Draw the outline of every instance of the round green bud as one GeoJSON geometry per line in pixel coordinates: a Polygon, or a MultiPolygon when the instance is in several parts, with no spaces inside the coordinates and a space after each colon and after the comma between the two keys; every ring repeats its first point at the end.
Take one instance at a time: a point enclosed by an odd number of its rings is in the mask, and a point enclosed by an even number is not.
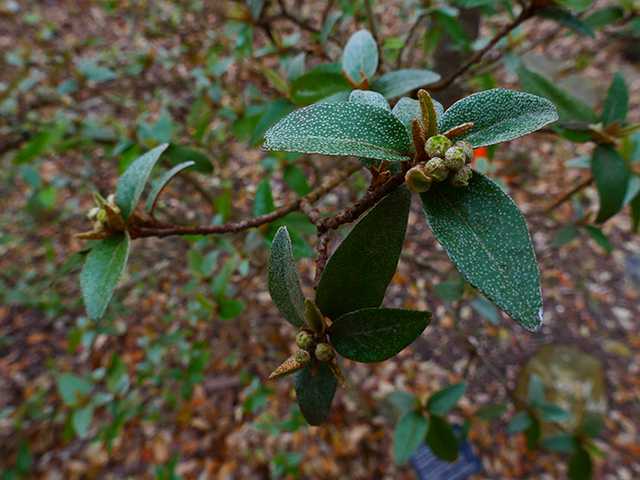
{"type": "Polygon", "coordinates": [[[449,171],[445,164],[443,159],[437,157],[431,159],[427,162],[423,168],[423,172],[428,176],[435,182],[442,182],[448,177],[449,171]]]}
{"type": "Polygon", "coordinates": [[[472,146],[469,142],[465,141],[457,141],[454,145],[454,147],[461,148],[462,148],[465,154],[466,162],[466,163],[470,163],[473,161],[474,157],[474,150],[472,146]]]}
{"type": "Polygon", "coordinates": [[[425,150],[430,158],[439,157],[444,157],[446,151],[450,148],[452,144],[451,140],[443,135],[437,135],[428,139],[425,144],[425,150]]]}
{"type": "Polygon", "coordinates": [[[304,331],[302,331],[297,334],[296,339],[296,345],[302,349],[306,349],[310,348],[313,344],[314,340],[314,336],[304,331]]]}
{"type": "Polygon", "coordinates": [[[306,365],[310,363],[311,361],[311,353],[306,350],[299,350],[296,354],[296,360],[302,365],[306,365]]]}
{"type": "Polygon", "coordinates": [[[458,147],[452,147],[447,150],[445,154],[444,163],[449,170],[457,171],[465,165],[466,161],[466,157],[465,153],[463,149],[458,147]]]}
{"type": "Polygon", "coordinates": [[[333,349],[330,344],[324,343],[319,343],[315,349],[315,355],[318,360],[322,362],[329,362],[333,359],[335,355],[333,349]]]}
{"type": "Polygon", "coordinates": [[[459,188],[468,186],[469,179],[472,177],[472,170],[468,166],[464,166],[464,167],[458,170],[453,176],[451,180],[452,186],[459,188]]]}
{"type": "Polygon", "coordinates": [[[413,166],[406,174],[405,177],[405,181],[409,189],[417,193],[423,193],[428,191],[431,186],[432,180],[424,171],[424,165],[413,166]]]}

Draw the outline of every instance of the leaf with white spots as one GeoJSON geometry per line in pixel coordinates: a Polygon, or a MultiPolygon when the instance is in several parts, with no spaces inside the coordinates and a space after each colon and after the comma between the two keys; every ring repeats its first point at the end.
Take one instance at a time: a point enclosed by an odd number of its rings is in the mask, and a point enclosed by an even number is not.
{"type": "Polygon", "coordinates": [[[363,74],[370,81],[377,71],[379,57],[377,44],[372,34],[368,31],[363,29],[358,31],[351,36],[344,49],[342,61],[342,70],[356,83],[360,83],[363,74]]]}
{"type": "MultiPolygon", "coordinates": [[[[420,105],[418,100],[406,97],[402,97],[396,104],[392,110],[392,112],[405,126],[410,133],[411,131],[413,119],[418,119],[422,124],[422,118],[420,105]]],[[[444,111],[442,104],[432,99],[434,106],[438,123],[440,125],[444,111]]]]}
{"type": "Polygon", "coordinates": [[[347,155],[393,161],[407,160],[411,147],[408,132],[401,122],[389,111],[373,105],[357,103],[321,103],[302,108],[293,112],[272,127],[265,135],[264,150],[270,150],[333,155],[347,155]]]}
{"type": "Polygon", "coordinates": [[[458,269],[469,283],[508,314],[522,326],[532,331],[539,330],[542,320],[541,282],[534,252],[525,219],[513,200],[488,178],[475,171],[467,187],[455,188],[448,181],[433,185],[430,191],[421,195],[422,203],[432,231],[458,269]]]}
{"type": "Polygon", "coordinates": [[[493,89],[470,95],[455,103],[444,113],[440,127],[440,131],[444,132],[459,125],[470,122],[474,123],[473,128],[456,139],[470,142],[474,148],[498,143],[511,140],[533,132],[559,119],[556,108],[551,101],[535,95],[502,89],[493,89]]]}
{"type": "Polygon", "coordinates": [[[371,91],[365,90],[355,90],[351,92],[349,98],[349,102],[353,103],[357,103],[373,105],[382,108],[386,110],[391,111],[388,101],[379,93],[371,91]]]}

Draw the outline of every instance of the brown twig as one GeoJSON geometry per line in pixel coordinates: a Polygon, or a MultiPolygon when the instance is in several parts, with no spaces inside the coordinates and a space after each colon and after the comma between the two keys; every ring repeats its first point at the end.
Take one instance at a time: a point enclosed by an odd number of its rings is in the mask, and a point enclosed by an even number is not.
{"type": "Polygon", "coordinates": [[[328,260],[328,253],[329,237],[328,232],[318,232],[318,243],[316,247],[316,256],[315,258],[316,268],[314,284],[314,289],[317,289],[319,282],[325,267],[328,260]]]}
{"type": "Polygon", "coordinates": [[[420,14],[416,19],[410,28],[408,35],[405,41],[401,47],[398,53],[396,60],[396,65],[395,65],[397,69],[401,67],[402,63],[402,56],[408,45],[411,41],[416,32],[419,25],[422,21],[428,14],[420,14]]]}
{"type": "Polygon", "coordinates": [[[552,205],[547,208],[543,210],[538,212],[534,212],[533,215],[547,215],[564,203],[569,200],[573,196],[587,187],[593,183],[594,179],[591,176],[579,184],[571,190],[555,201],[552,205]]]}

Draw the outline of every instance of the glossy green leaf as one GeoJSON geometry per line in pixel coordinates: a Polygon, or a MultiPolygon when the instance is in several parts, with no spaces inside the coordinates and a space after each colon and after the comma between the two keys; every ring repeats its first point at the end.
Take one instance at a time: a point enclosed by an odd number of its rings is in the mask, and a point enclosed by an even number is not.
{"type": "Polygon", "coordinates": [[[124,235],[111,237],[100,241],[87,256],[80,277],[80,283],[88,315],[94,321],[101,319],[113,294],[117,284],[125,269],[129,255],[131,242],[129,233],[125,231],[124,235]]]}
{"type": "Polygon", "coordinates": [[[452,427],[447,420],[440,416],[436,415],[431,415],[429,429],[426,437],[426,441],[433,454],[444,461],[453,461],[458,457],[459,447],[459,442],[452,427]]]}
{"type": "Polygon", "coordinates": [[[321,103],[299,109],[288,115],[266,133],[263,149],[331,155],[347,155],[393,161],[406,160],[410,150],[410,141],[407,131],[398,119],[389,111],[372,105],[353,103],[321,103]]]}
{"type": "Polygon", "coordinates": [[[319,362],[317,371],[313,375],[313,364],[309,365],[295,374],[295,389],[297,398],[302,414],[310,425],[317,426],[323,423],[331,407],[337,384],[337,380],[328,364],[319,362]]]}
{"type": "Polygon", "coordinates": [[[416,451],[424,440],[430,425],[429,419],[422,413],[414,410],[410,410],[403,415],[397,425],[394,434],[394,453],[397,464],[401,465],[407,462],[416,451]]]}
{"type": "Polygon", "coordinates": [[[584,227],[588,235],[599,245],[608,253],[612,253],[613,248],[607,236],[603,233],[601,229],[594,226],[588,225],[584,227]]]}
{"type": "Polygon", "coordinates": [[[357,90],[353,90],[349,97],[349,102],[354,103],[359,103],[373,105],[386,110],[391,111],[388,101],[379,93],[373,91],[357,90]]]}
{"type": "Polygon", "coordinates": [[[348,313],[336,319],[328,331],[333,346],[338,353],[348,359],[360,362],[369,363],[385,361],[400,352],[418,338],[430,322],[430,312],[383,308],[366,308],[348,313]]]}
{"type": "Polygon", "coordinates": [[[618,71],[614,76],[613,80],[609,88],[600,119],[605,126],[609,125],[615,121],[624,122],[627,115],[629,104],[629,96],[626,83],[624,78],[618,71]]]}
{"type": "Polygon", "coordinates": [[[294,326],[301,328],[306,327],[304,297],[295,267],[291,241],[286,227],[282,226],[278,230],[272,244],[268,264],[268,288],[272,299],[285,319],[294,326]]]}
{"type": "Polygon", "coordinates": [[[187,161],[191,161],[195,162],[193,170],[203,173],[210,173],[214,170],[212,162],[207,156],[200,152],[190,148],[173,144],[168,147],[165,153],[168,160],[174,165],[180,165],[187,161]]]}
{"type": "Polygon", "coordinates": [[[568,477],[572,480],[588,480],[592,477],[593,471],[592,461],[586,450],[582,447],[578,447],[570,459],[568,465],[568,477]]]}
{"type": "Polygon", "coordinates": [[[404,185],[391,193],[370,210],[368,214],[360,220],[330,258],[324,270],[317,289],[316,303],[324,315],[334,320],[347,313],[365,308],[378,307],[382,303],[387,287],[395,272],[404,241],[412,195],[404,185]]]}
{"type": "Polygon", "coordinates": [[[57,380],[57,389],[64,403],[70,406],[75,406],[81,402],[91,390],[92,384],[85,380],[73,374],[62,374],[57,380]]]}
{"type": "Polygon", "coordinates": [[[440,127],[440,131],[444,132],[459,125],[469,122],[474,122],[473,128],[456,139],[470,142],[474,148],[502,142],[514,139],[530,133],[558,119],[556,109],[550,101],[544,98],[534,95],[502,89],[493,89],[471,95],[455,103],[444,113],[440,127]]]}
{"type": "Polygon", "coordinates": [[[467,383],[463,381],[458,383],[447,386],[431,395],[427,403],[427,408],[430,413],[434,415],[443,415],[453,408],[466,391],[467,383]]]}
{"type": "Polygon", "coordinates": [[[586,103],[561,89],[556,86],[544,77],[528,70],[523,65],[516,71],[522,88],[528,92],[538,95],[550,100],[555,105],[560,121],[571,120],[582,120],[591,123],[597,122],[597,116],[593,111],[586,103]]]}
{"type": "Polygon", "coordinates": [[[500,415],[508,408],[508,403],[504,402],[492,404],[485,407],[475,413],[474,416],[481,419],[488,421],[498,417],[500,415]]]}
{"type": "Polygon", "coordinates": [[[574,451],[576,447],[576,442],[575,438],[573,434],[560,434],[549,438],[543,441],[543,446],[551,450],[564,453],[569,453],[574,451]]]}
{"type": "Polygon", "coordinates": [[[249,142],[252,146],[260,143],[268,129],[281,119],[295,110],[296,105],[290,101],[285,99],[278,99],[270,105],[268,109],[258,122],[253,132],[249,142]]]}
{"type": "Polygon", "coordinates": [[[545,7],[538,10],[536,14],[542,18],[553,20],[571,29],[577,33],[594,38],[594,32],[588,27],[577,17],[567,10],[559,7],[545,7]]]}
{"type": "Polygon", "coordinates": [[[377,44],[372,34],[366,30],[359,30],[351,36],[344,49],[342,59],[342,70],[356,83],[360,83],[363,74],[370,81],[377,70],[379,57],[377,44]]]}
{"type": "Polygon", "coordinates": [[[351,87],[343,76],[341,64],[340,63],[322,65],[297,78],[292,84],[290,90],[290,94],[291,100],[300,106],[307,106],[339,92],[349,92],[351,87]]]}
{"type": "Polygon", "coordinates": [[[515,433],[527,430],[531,425],[533,421],[532,417],[526,412],[522,411],[516,414],[511,421],[508,426],[508,431],[511,433],[515,433]]]}
{"type": "Polygon", "coordinates": [[[151,213],[152,209],[156,202],[159,195],[167,184],[179,173],[183,170],[192,166],[195,165],[195,161],[187,161],[175,166],[167,172],[165,174],[158,183],[156,183],[149,195],[146,202],[146,209],[147,214],[151,213]]]}
{"type": "Polygon", "coordinates": [[[254,199],[254,205],[253,212],[256,217],[273,212],[275,210],[275,206],[270,185],[268,179],[264,179],[257,187],[254,199]]]}
{"type": "Polygon", "coordinates": [[[388,99],[397,97],[414,90],[432,84],[441,79],[440,75],[429,70],[409,69],[404,69],[385,74],[380,77],[371,85],[371,89],[381,94],[388,99]]]}
{"type": "Polygon", "coordinates": [[[599,193],[600,201],[600,209],[596,221],[598,223],[604,222],[615,214],[622,208],[628,183],[629,173],[624,159],[614,147],[609,145],[598,145],[594,151],[591,158],[591,169],[599,193]]]}
{"type": "Polygon", "coordinates": [[[434,234],[465,279],[480,292],[527,329],[534,331],[540,328],[542,320],[541,282],[535,256],[524,217],[512,199],[498,186],[484,175],[474,172],[467,188],[453,188],[448,181],[433,186],[429,192],[421,194],[422,204],[434,234]]]}
{"type": "Polygon", "coordinates": [[[72,423],[75,431],[79,438],[86,438],[94,416],[94,405],[89,404],[75,410],[73,413],[72,423]]]}
{"type": "Polygon", "coordinates": [[[117,204],[121,211],[122,218],[126,221],[131,215],[135,209],[153,168],[155,164],[163,152],[168,148],[169,144],[163,144],[148,152],[132,162],[118,181],[117,188],[117,204]]]}

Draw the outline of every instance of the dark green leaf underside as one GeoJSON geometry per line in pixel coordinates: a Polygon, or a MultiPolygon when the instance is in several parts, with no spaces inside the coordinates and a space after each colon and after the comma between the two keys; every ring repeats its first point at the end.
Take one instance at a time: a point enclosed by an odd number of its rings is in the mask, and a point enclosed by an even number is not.
{"type": "Polygon", "coordinates": [[[314,377],[312,363],[295,374],[295,389],[297,398],[302,414],[310,425],[317,426],[323,423],[330,409],[337,385],[337,381],[328,364],[320,362],[314,377]]]}
{"type": "Polygon", "coordinates": [[[428,218],[431,229],[448,254],[452,261],[470,284],[515,319],[519,324],[532,331],[539,329],[542,319],[542,301],[540,289],[540,278],[526,223],[522,214],[514,202],[493,181],[475,171],[467,188],[453,188],[448,181],[436,185],[428,192],[421,195],[423,206],[428,218]]]}

